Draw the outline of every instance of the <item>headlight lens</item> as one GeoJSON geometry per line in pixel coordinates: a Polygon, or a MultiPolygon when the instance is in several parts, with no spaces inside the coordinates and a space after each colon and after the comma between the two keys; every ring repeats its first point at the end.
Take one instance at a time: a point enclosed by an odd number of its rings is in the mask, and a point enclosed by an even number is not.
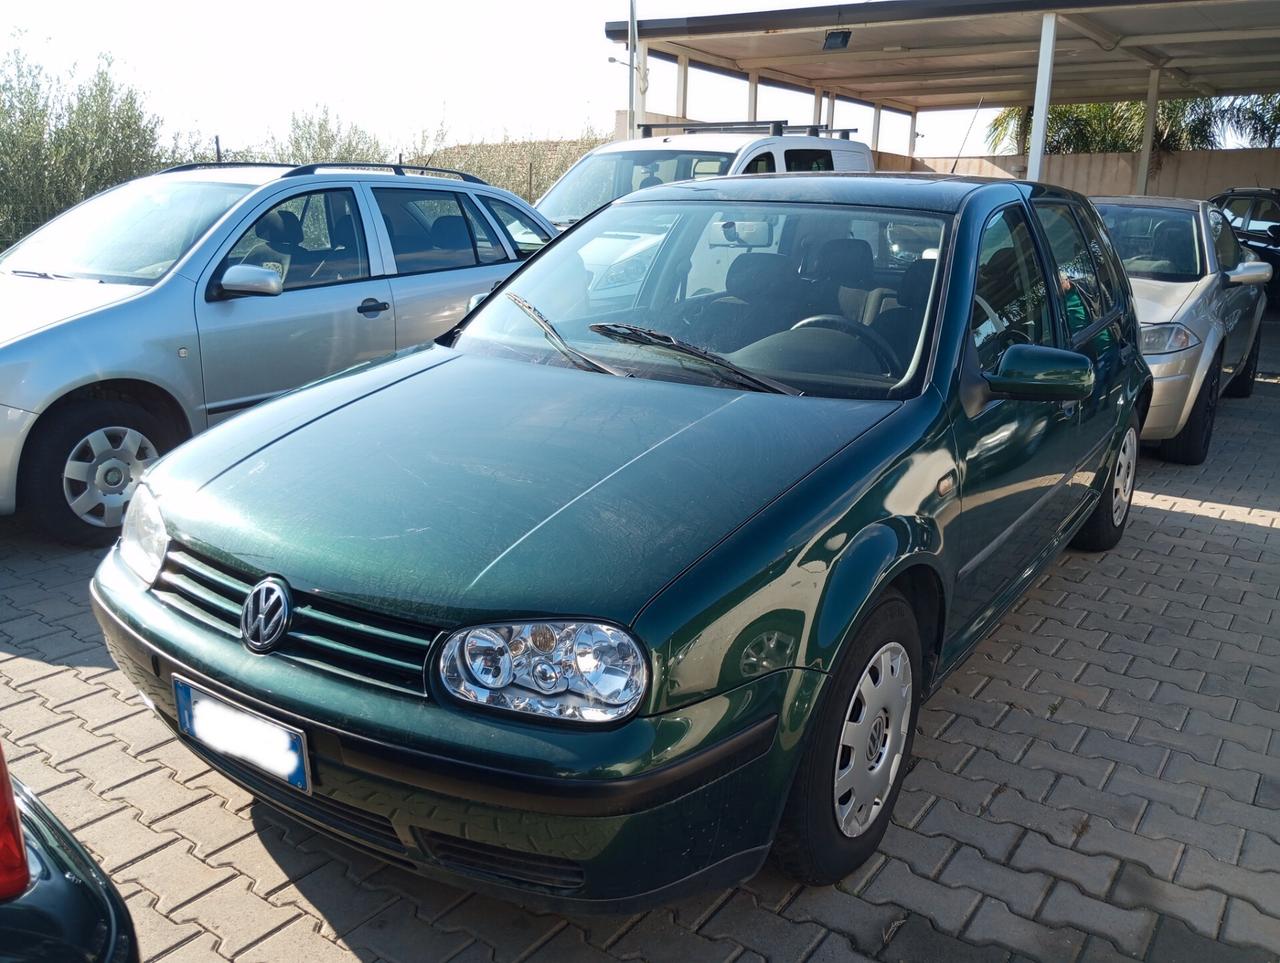
{"type": "Polygon", "coordinates": [[[1190,329],[1179,323],[1143,326],[1141,330],[1141,349],[1144,354],[1160,354],[1178,351],[1193,347],[1200,343],[1199,339],[1190,329]]]}
{"type": "Polygon", "coordinates": [[[607,269],[596,289],[606,289],[640,282],[644,277],[654,256],[654,252],[645,252],[615,263],[607,269]]]}
{"type": "Polygon", "coordinates": [[[455,633],[446,640],[440,655],[440,671],[445,688],[460,700],[555,719],[598,723],[615,721],[629,715],[638,705],[647,684],[648,667],[642,648],[625,632],[611,625],[582,622],[534,622],[469,628],[455,633]]]}
{"type": "Polygon", "coordinates": [[[167,531],[156,498],[144,483],[137,487],[125,513],[120,548],[121,557],[127,566],[141,579],[149,585],[154,582],[162,567],[168,543],[167,531]]]}

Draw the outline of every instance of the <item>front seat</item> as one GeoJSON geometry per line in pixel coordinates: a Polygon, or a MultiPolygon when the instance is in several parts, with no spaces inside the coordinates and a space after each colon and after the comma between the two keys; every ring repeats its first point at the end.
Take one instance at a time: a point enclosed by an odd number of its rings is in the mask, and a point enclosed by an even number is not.
{"type": "Polygon", "coordinates": [[[289,282],[294,259],[300,254],[300,243],[302,239],[302,228],[297,216],[288,211],[273,209],[262,216],[254,226],[254,234],[259,240],[245,255],[239,263],[257,266],[278,266],[283,282],[289,282]]]}
{"type": "Polygon", "coordinates": [[[797,299],[798,276],[790,259],[780,254],[744,252],[738,255],[728,268],[725,282],[726,294],[710,303],[703,313],[699,326],[706,329],[705,344],[716,351],[732,351],[789,327],[801,319],[796,308],[804,303],[797,299]]]}
{"type": "Polygon", "coordinates": [[[439,252],[439,267],[469,266],[476,263],[475,253],[473,249],[470,232],[462,215],[444,215],[436,218],[431,227],[431,240],[433,249],[439,252]]]}
{"type": "Polygon", "coordinates": [[[1152,258],[1158,261],[1167,261],[1177,274],[1195,274],[1197,259],[1192,232],[1188,225],[1172,221],[1165,221],[1158,225],[1154,232],[1152,258]]]}
{"type": "MultiPolygon", "coordinates": [[[[903,274],[897,295],[897,306],[882,311],[870,323],[870,327],[892,347],[897,358],[904,366],[908,366],[915,353],[938,262],[932,259],[921,259],[912,263],[903,274]]],[[[906,371],[895,372],[900,375],[906,371]]]]}
{"type": "Polygon", "coordinates": [[[867,241],[854,238],[833,238],[826,241],[819,247],[809,273],[814,285],[813,314],[839,314],[856,321],[868,322],[879,314],[885,298],[892,295],[893,291],[884,287],[875,288],[874,271],[874,259],[871,246],[867,241]]]}

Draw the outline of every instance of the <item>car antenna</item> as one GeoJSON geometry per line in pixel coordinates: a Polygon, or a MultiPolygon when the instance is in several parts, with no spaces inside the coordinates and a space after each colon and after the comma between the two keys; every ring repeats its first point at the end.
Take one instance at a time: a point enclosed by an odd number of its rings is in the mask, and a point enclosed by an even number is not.
{"type": "Polygon", "coordinates": [[[965,137],[960,146],[949,173],[954,175],[958,162],[969,137],[978,114],[981,110],[985,95],[979,97],[980,98],[969,126],[967,129],[965,137]]]}

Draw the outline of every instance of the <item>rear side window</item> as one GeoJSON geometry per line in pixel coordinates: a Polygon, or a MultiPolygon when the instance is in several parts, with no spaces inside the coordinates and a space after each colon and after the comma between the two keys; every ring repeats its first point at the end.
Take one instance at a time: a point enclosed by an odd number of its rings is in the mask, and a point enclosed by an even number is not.
{"type": "Polygon", "coordinates": [[[1222,207],[1232,227],[1243,228],[1253,199],[1247,196],[1228,197],[1222,207]]]}
{"type": "Polygon", "coordinates": [[[772,151],[765,150],[753,157],[743,169],[743,174],[757,174],[772,173],[776,172],[776,165],[772,151]]]}
{"type": "Polygon", "coordinates": [[[1056,203],[1038,203],[1032,207],[1049,243],[1056,270],[1056,282],[1065,311],[1069,332],[1074,335],[1100,319],[1104,312],[1102,288],[1085,236],[1070,206],[1056,203]]]}
{"type": "Polygon", "coordinates": [[[787,172],[830,171],[834,171],[834,166],[831,151],[824,149],[794,149],[785,151],[785,163],[787,172]]]}
{"type": "Polygon", "coordinates": [[[464,211],[475,242],[478,260],[482,264],[499,263],[508,259],[502,244],[490,224],[483,216],[471,198],[465,195],[460,195],[464,211]]]}
{"type": "Polygon", "coordinates": [[[481,200],[487,207],[506,232],[519,258],[524,259],[537,251],[551,239],[551,235],[534,219],[507,202],[491,197],[481,196],[481,200]]]}
{"type": "Polygon", "coordinates": [[[480,262],[473,237],[457,195],[447,191],[389,188],[374,188],[373,192],[387,230],[398,275],[476,266],[480,262]]]}
{"type": "Polygon", "coordinates": [[[1248,230],[1265,233],[1272,227],[1280,225],[1280,204],[1270,198],[1259,198],[1253,213],[1248,222],[1248,230]]]}

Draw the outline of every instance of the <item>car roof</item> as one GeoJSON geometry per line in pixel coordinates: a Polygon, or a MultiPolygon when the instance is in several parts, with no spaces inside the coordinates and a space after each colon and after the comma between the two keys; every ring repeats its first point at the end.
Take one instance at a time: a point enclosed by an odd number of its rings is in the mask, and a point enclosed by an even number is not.
{"type": "Polygon", "coordinates": [[[293,165],[212,165],[162,171],[152,176],[175,180],[253,185],[260,185],[277,179],[293,165]]]}
{"type": "Polygon", "coordinates": [[[938,174],[813,172],[804,173],[738,175],[681,182],[649,188],[627,195],[615,202],[621,204],[668,200],[737,200],[748,201],[853,204],[926,210],[948,213],[956,213],[969,195],[982,190],[997,189],[1006,194],[1011,187],[1022,189],[1030,187],[1038,197],[1048,196],[1079,200],[1079,195],[1059,187],[1000,178],[987,178],[938,174]]]}
{"type": "Polygon", "coordinates": [[[1203,200],[1161,196],[1113,195],[1111,196],[1091,196],[1090,200],[1096,204],[1113,204],[1118,206],[1137,207],[1154,207],[1193,210],[1197,210],[1208,201],[1203,200]]]}
{"type": "Polygon", "coordinates": [[[691,134],[672,134],[610,142],[595,149],[595,153],[604,154],[647,151],[674,151],[737,153],[753,145],[763,146],[767,143],[794,149],[866,149],[866,145],[859,141],[794,134],[772,136],[758,130],[750,132],[710,132],[691,134]]]}
{"type": "MultiPolygon", "coordinates": [[[[481,181],[466,181],[448,176],[439,177],[415,173],[396,174],[390,170],[371,169],[357,165],[346,167],[339,164],[325,165],[318,171],[290,176],[287,180],[301,185],[317,181],[328,181],[337,178],[347,182],[356,181],[384,184],[408,184],[420,187],[440,187],[446,189],[477,188],[505,195],[512,193],[481,181]]],[[[259,186],[283,179],[285,174],[299,166],[292,164],[265,164],[222,164],[196,165],[162,171],[153,176],[196,182],[226,183],[259,186]]]]}

